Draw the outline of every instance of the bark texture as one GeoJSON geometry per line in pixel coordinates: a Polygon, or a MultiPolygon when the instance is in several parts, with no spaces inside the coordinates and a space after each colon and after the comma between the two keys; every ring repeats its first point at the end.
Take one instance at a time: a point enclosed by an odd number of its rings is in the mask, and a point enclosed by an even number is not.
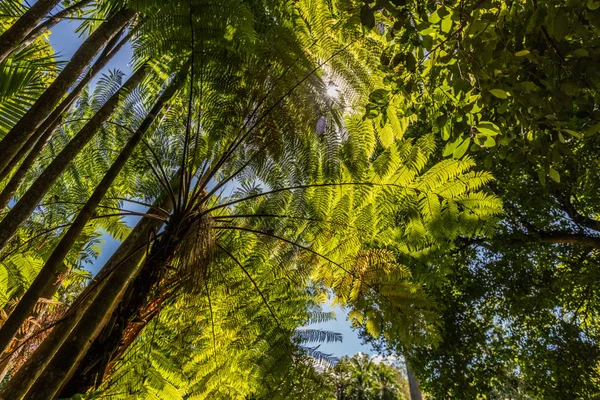
{"type": "MultiPolygon", "coordinates": [[[[30,139],[14,158],[12,162],[17,162],[26,154],[28,149],[31,148],[29,153],[0,194],[0,211],[5,208],[15,192],[20,186],[23,181],[28,170],[33,164],[60,123],[63,115],[95,75],[105,67],[108,63],[130,39],[129,34],[115,45],[118,39],[117,35],[110,41],[115,43],[109,43],[94,65],[89,69],[84,77],[79,83],[40,126],[30,139]]],[[[6,178],[10,172],[10,168],[5,168],[0,174],[0,182],[6,178]]]]}
{"type": "Polygon", "coordinates": [[[422,394],[417,380],[411,368],[407,365],[407,372],[410,394],[411,400],[422,400],[422,394]]]}
{"type": "Polygon", "coordinates": [[[91,0],[82,0],[48,17],[46,21],[36,26],[21,42],[18,47],[17,51],[21,50],[33,43],[37,39],[47,31],[51,29],[59,22],[66,17],[75,12],[81,9],[91,2],[91,0]]]}
{"type": "MultiPolygon", "coordinates": [[[[86,354],[61,392],[59,397],[64,398],[71,397],[78,393],[85,393],[93,387],[98,386],[102,383],[108,366],[119,352],[127,329],[133,321],[138,320],[140,310],[148,304],[152,290],[163,278],[167,267],[173,259],[179,244],[178,232],[173,232],[167,228],[158,242],[153,245],[150,255],[144,262],[137,276],[125,291],[121,301],[113,312],[108,322],[93,342],[86,354]]],[[[142,330],[137,330],[138,335],[142,330]]]]}
{"type": "MultiPolygon", "coordinates": [[[[110,272],[96,295],[95,300],[88,305],[80,319],[59,345],[49,349],[45,349],[46,352],[53,354],[52,359],[48,361],[34,354],[32,361],[26,372],[36,376],[35,382],[29,379],[24,383],[17,383],[10,385],[18,377],[14,378],[0,394],[0,396],[22,396],[26,394],[26,399],[47,399],[54,398],[68,381],[75,371],[94,340],[100,333],[111,317],[112,313],[119,303],[123,294],[139,271],[138,264],[128,263],[110,272]]],[[[184,83],[187,76],[187,66],[161,95],[128,144],[139,143],[164,106],[184,83]]],[[[45,342],[50,341],[50,336],[45,342]]],[[[44,343],[45,347],[51,346],[44,343]]]]}
{"type": "MultiPolygon", "coordinates": [[[[78,298],[67,314],[53,330],[48,337],[24,365],[0,392],[0,399],[18,399],[24,396],[52,358],[76,326],[90,306],[107,283],[112,274],[124,272],[124,277],[136,271],[139,264],[147,250],[148,240],[153,232],[157,231],[162,226],[163,222],[157,219],[144,217],[138,223],[127,237],[105,264],[93,281],[78,298]]],[[[160,209],[170,209],[171,205],[169,197],[156,202],[157,208],[148,210],[147,214],[160,214],[160,209]]]]}
{"type": "Polygon", "coordinates": [[[93,60],[100,50],[123,28],[131,21],[135,14],[133,10],[125,9],[118,12],[94,31],[84,42],[75,53],[69,62],[58,76],[20,120],[6,135],[0,142],[0,171],[10,166],[14,166],[13,159],[22,147],[52,111],[69,89],[93,60]]]}
{"type": "Polygon", "coordinates": [[[41,174],[22,197],[6,215],[0,223],[0,249],[4,248],[21,224],[25,222],[56,180],[64,171],[72,161],[92,138],[104,122],[109,118],[120,103],[141,81],[148,72],[147,68],[141,68],[132,75],[123,85],[98,111],[92,118],[75,136],[41,174]]]}
{"type": "Polygon", "coordinates": [[[39,23],[61,0],[39,0],[31,7],[8,29],[0,36],[0,62],[4,61],[20,44],[27,36],[39,23]]]}

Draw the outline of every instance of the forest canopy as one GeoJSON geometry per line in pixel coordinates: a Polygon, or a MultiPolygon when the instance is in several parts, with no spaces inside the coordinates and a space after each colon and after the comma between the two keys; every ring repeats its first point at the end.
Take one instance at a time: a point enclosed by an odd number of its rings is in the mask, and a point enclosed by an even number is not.
{"type": "Polygon", "coordinates": [[[0,0],[0,399],[289,399],[588,399],[600,395],[600,197],[599,193],[600,107],[600,1],[587,0],[304,0],[182,1],[138,0],[0,0]],[[322,306],[341,306],[363,341],[403,365],[376,364],[360,355],[340,360],[320,350],[320,343],[341,341],[341,334],[312,326],[336,318],[322,306]],[[70,57],[55,51],[49,40],[55,27],[67,24],[76,27],[71,39],[79,45],[70,57]],[[128,68],[113,68],[117,56],[129,59],[128,68]]]}

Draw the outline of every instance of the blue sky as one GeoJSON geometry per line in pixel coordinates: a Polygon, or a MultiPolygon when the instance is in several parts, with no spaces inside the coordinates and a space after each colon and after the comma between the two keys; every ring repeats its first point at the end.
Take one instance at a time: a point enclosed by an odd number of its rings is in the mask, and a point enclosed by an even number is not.
{"type": "MultiPolygon", "coordinates": [[[[346,355],[352,355],[358,352],[368,353],[372,355],[376,353],[371,351],[370,347],[362,345],[360,340],[357,335],[352,329],[350,323],[346,319],[346,312],[337,306],[334,310],[337,317],[337,321],[331,321],[326,323],[311,325],[310,329],[320,329],[329,330],[342,333],[343,337],[343,343],[323,343],[319,350],[326,353],[330,353],[338,357],[346,355]]],[[[51,33],[50,38],[51,43],[57,54],[59,59],[68,60],[73,54],[81,43],[82,40],[75,31],[80,22],[75,22],[63,21],[54,27],[51,33]]],[[[93,265],[87,266],[94,275],[98,270],[116,249],[120,242],[111,238],[109,235],[103,235],[104,242],[102,252],[100,256],[93,265]]],[[[113,58],[105,69],[119,69],[128,74],[132,73],[129,66],[131,59],[131,46],[127,45],[113,58]]],[[[128,219],[127,222],[131,227],[136,223],[135,219],[128,219]]],[[[331,308],[326,304],[323,308],[328,312],[331,308]]]]}

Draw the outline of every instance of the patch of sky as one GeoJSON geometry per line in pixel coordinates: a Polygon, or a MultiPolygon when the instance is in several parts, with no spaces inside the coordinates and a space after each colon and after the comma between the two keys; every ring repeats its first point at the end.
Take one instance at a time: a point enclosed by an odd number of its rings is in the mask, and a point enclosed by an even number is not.
{"type": "MultiPolygon", "coordinates": [[[[76,31],[83,21],[79,20],[63,20],[53,27],[50,32],[50,42],[55,51],[55,56],[57,60],[66,61],[70,59],[85,39],[76,31]]],[[[132,48],[129,42],[109,61],[103,72],[113,69],[118,69],[125,73],[125,78],[129,76],[132,72],[130,68],[131,64],[132,48]]],[[[97,74],[89,85],[93,88],[102,74],[97,74]]]]}
{"type": "Polygon", "coordinates": [[[356,353],[361,352],[375,357],[376,352],[369,346],[362,343],[356,332],[352,329],[350,321],[348,319],[348,314],[346,310],[338,306],[332,307],[331,303],[327,303],[323,305],[323,311],[333,311],[337,319],[321,323],[311,325],[307,328],[314,329],[319,329],[332,331],[343,334],[342,342],[333,342],[320,344],[319,351],[333,355],[337,357],[341,357],[346,355],[350,356],[356,353]]]}

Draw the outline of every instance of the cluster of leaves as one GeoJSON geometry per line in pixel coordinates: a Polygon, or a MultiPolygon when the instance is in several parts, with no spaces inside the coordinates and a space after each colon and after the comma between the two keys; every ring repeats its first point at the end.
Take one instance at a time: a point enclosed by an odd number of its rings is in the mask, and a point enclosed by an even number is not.
{"type": "Polygon", "coordinates": [[[443,280],[428,289],[429,297],[438,305],[440,344],[432,347],[418,346],[408,350],[415,352],[411,359],[420,372],[428,391],[439,396],[460,396],[465,393],[495,397],[508,395],[518,398],[591,398],[599,392],[599,369],[600,351],[598,331],[598,236],[597,161],[598,138],[594,135],[583,139],[558,164],[565,179],[540,185],[534,165],[517,168],[511,164],[495,164],[491,170],[497,178],[493,186],[496,193],[503,199],[506,212],[495,235],[464,241],[451,258],[442,257],[435,263],[445,269],[443,280]]]}
{"type": "MultiPolygon", "coordinates": [[[[0,136],[6,134],[9,130],[24,114],[37,98],[48,86],[55,76],[60,65],[54,58],[54,52],[48,41],[48,35],[44,35],[27,47],[15,53],[0,63],[0,122],[0,136]]],[[[0,34],[10,27],[19,15],[23,14],[23,5],[19,2],[7,1],[0,4],[0,34]]]]}
{"type": "Polygon", "coordinates": [[[403,372],[397,367],[384,361],[376,362],[367,355],[359,353],[350,358],[345,357],[337,364],[333,370],[337,395],[339,399],[356,400],[399,400],[410,399],[410,394],[408,390],[408,384],[404,377],[403,372]]]}
{"type": "Polygon", "coordinates": [[[403,400],[410,399],[408,384],[405,378],[405,371],[399,366],[384,359],[376,360],[365,354],[359,353],[351,357],[344,357],[332,368],[315,373],[313,369],[307,368],[303,360],[297,360],[287,379],[283,381],[277,391],[268,395],[257,393],[247,399],[251,400],[273,398],[307,400],[403,400]]]}
{"type": "Polygon", "coordinates": [[[446,282],[428,293],[438,305],[439,326],[442,340],[434,347],[416,346],[410,360],[421,374],[426,391],[437,397],[486,396],[493,398],[502,398],[510,393],[511,398],[591,398],[598,394],[598,362],[599,358],[597,316],[597,285],[580,281],[590,278],[589,268],[599,261],[588,252],[574,249],[559,249],[533,244],[510,248],[496,243],[488,250],[470,250],[471,254],[456,258],[454,272],[446,276],[446,282]]]}
{"type": "MultiPolygon", "coordinates": [[[[421,343],[385,333],[398,330],[399,322],[383,328],[384,339],[361,327],[364,339],[409,356],[428,392],[436,397],[539,398],[590,398],[598,393],[597,287],[598,209],[597,189],[598,74],[591,66],[598,61],[597,43],[600,13],[598,1],[530,2],[471,1],[427,2],[414,1],[365,1],[360,12],[361,25],[387,47],[380,56],[388,87],[372,91],[364,117],[383,124],[390,107],[412,122],[405,135],[419,137],[435,132],[444,148],[435,157],[461,159],[471,154],[478,167],[488,170],[496,179],[490,188],[503,202],[505,211],[496,232],[482,232],[478,237],[460,238],[448,247],[455,249],[408,262],[414,280],[420,283],[435,307],[427,307],[439,335],[421,343]]],[[[391,311],[385,321],[392,321],[395,313],[391,311]]]]}
{"type": "Polygon", "coordinates": [[[596,134],[600,127],[600,115],[598,111],[600,76],[593,66],[598,62],[597,43],[600,26],[600,3],[593,1],[563,1],[559,2],[531,1],[474,1],[423,2],[419,1],[380,1],[363,5],[362,22],[369,27],[378,26],[386,47],[381,56],[382,67],[386,72],[390,90],[373,92],[368,117],[373,118],[384,112],[391,98],[401,97],[401,111],[406,115],[417,115],[425,130],[437,132],[447,143],[443,155],[459,158],[469,150],[487,155],[486,166],[506,160],[521,165],[526,163],[535,167],[543,183],[548,175],[553,180],[560,181],[559,163],[583,137],[596,134]]]}
{"type": "MultiPolygon", "coordinates": [[[[597,252],[600,246],[597,189],[598,73],[595,69],[600,3],[566,0],[557,4],[493,0],[436,2],[406,1],[272,1],[175,2],[145,1],[104,1],[89,9],[81,32],[90,33],[122,6],[132,7],[140,17],[134,38],[134,67],[151,69],[139,88],[130,93],[54,185],[5,250],[0,271],[5,312],[33,278],[68,225],[132,135],[144,123],[157,96],[175,75],[189,79],[159,114],[148,135],[113,182],[64,262],[72,270],[95,257],[100,230],[122,241],[130,233],[122,217],[134,215],[159,221],[145,244],[148,250],[121,303],[92,346],[65,387],[78,387],[92,368],[102,386],[92,396],[115,398],[331,398],[332,386],[344,398],[401,399],[398,371],[357,358],[340,362],[335,383],[316,371],[309,355],[332,362],[310,342],[340,339],[336,335],[299,329],[331,289],[336,303],[349,307],[352,324],[384,347],[407,356],[429,392],[438,397],[491,396],[590,397],[598,392],[597,252]],[[103,347],[124,320],[115,348],[103,347]],[[150,207],[148,214],[128,209],[127,203],[150,207]],[[340,97],[327,97],[327,86],[334,85],[340,97]],[[118,314],[132,304],[138,305],[131,316],[118,314]],[[315,390],[297,393],[304,384],[315,390]],[[500,216],[502,198],[506,213],[500,216]]],[[[9,130],[52,77],[41,49],[17,53],[5,62],[0,114],[9,130]],[[22,77],[10,62],[38,62],[22,77]]],[[[113,70],[100,79],[95,90],[83,92],[26,176],[15,201],[122,85],[122,73],[113,70]]],[[[70,297],[82,285],[67,277],[58,298],[70,297]]]]}

